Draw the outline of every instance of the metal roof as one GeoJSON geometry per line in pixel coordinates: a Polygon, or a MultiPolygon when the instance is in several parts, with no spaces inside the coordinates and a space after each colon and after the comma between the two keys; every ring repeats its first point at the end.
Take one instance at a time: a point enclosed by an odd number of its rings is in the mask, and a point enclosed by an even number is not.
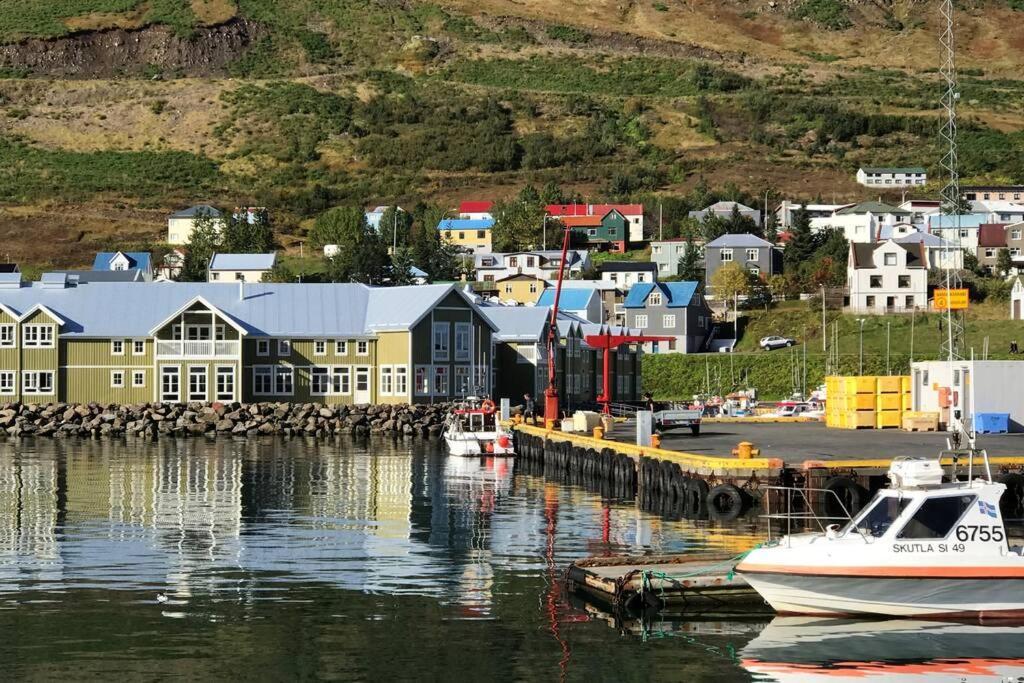
{"type": "Polygon", "coordinates": [[[211,258],[208,270],[224,270],[247,271],[269,270],[273,268],[276,262],[276,253],[249,254],[215,253],[211,258]]]}
{"type": "Polygon", "coordinates": [[[232,319],[249,335],[299,338],[351,336],[369,336],[378,331],[409,329],[422,319],[449,293],[458,291],[454,285],[427,285],[387,288],[374,288],[359,284],[287,284],[187,283],[162,282],[141,284],[121,283],[92,283],[74,287],[47,287],[37,283],[17,289],[0,290],[0,303],[21,314],[37,305],[43,304],[66,321],[61,335],[89,337],[146,337],[154,327],[199,297],[232,319]]]}
{"type": "MultiPolygon", "coordinates": [[[[569,310],[585,310],[595,298],[599,300],[600,296],[596,289],[580,288],[575,288],[567,289],[563,287],[559,301],[559,308],[569,310]]],[[[550,287],[543,292],[537,302],[537,306],[554,306],[555,287],[550,287]]]]}
{"type": "Polygon", "coordinates": [[[926,169],[922,167],[863,167],[860,169],[866,173],[899,173],[903,174],[916,173],[926,173],[926,169]]]}
{"type": "Polygon", "coordinates": [[[965,228],[978,228],[983,224],[990,222],[988,214],[965,214],[961,215],[931,215],[926,217],[927,224],[930,229],[965,228]]]}
{"type": "Polygon", "coordinates": [[[495,339],[499,341],[512,342],[536,342],[541,340],[550,316],[550,309],[546,307],[530,307],[484,306],[479,309],[483,316],[489,320],[496,329],[495,339]]]}
{"type": "Polygon", "coordinates": [[[438,224],[437,229],[445,231],[450,230],[477,230],[490,229],[495,223],[494,219],[443,219],[438,224]]]}
{"type": "Polygon", "coordinates": [[[769,248],[773,246],[771,243],[755,235],[748,233],[743,233],[739,234],[725,234],[706,244],[706,248],[743,248],[748,247],[755,248],[769,248]]]}
{"type": "Polygon", "coordinates": [[[666,300],[667,308],[682,308],[690,305],[699,283],[690,281],[681,282],[655,283],[640,283],[632,287],[626,297],[623,305],[627,308],[644,308],[649,295],[656,289],[662,293],[666,300]]]}
{"type": "Polygon", "coordinates": [[[910,212],[882,202],[874,201],[866,201],[839,210],[834,213],[838,216],[845,215],[861,215],[869,213],[877,215],[887,214],[894,215],[910,215],[910,212]]]}
{"type": "Polygon", "coordinates": [[[92,269],[96,271],[110,270],[111,263],[118,254],[122,254],[127,258],[129,268],[137,268],[144,271],[150,270],[151,260],[151,254],[148,252],[122,252],[98,252],[95,258],[92,269]]]}
{"type": "Polygon", "coordinates": [[[177,212],[171,215],[170,218],[192,218],[197,217],[202,214],[214,218],[218,218],[222,217],[222,213],[215,208],[209,205],[196,205],[177,212]]]}

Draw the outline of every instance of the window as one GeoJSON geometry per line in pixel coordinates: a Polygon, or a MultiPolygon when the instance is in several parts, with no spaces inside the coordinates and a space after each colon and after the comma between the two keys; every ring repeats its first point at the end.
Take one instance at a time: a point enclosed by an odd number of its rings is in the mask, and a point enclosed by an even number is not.
{"type": "Polygon", "coordinates": [[[911,285],[911,275],[898,275],[898,288],[909,288],[911,285]]]}
{"type": "Polygon", "coordinates": [[[748,262],[753,261],[757,261],[759,256],[759,249],[755,248],[748,248],[745,255],[748,262]]]}
{"type": "Polygon", "coordinates": [[[969,231],[966,229],[961,229],[960,228],[959,233],[960,238],[964,238],[964,239],[969,237],[969,231]]]}
{"type": "Polygon", "coordinates": [[[32,324],[23,326],[23,346],[30,348],[52,348],[54,345],[53,332],[53,325],[47,324],[32,324]]]}
{"type": "Polygon", "coordinates": [[[449,378],[448,367],[444,366],[435,366],[433,378],[433,394],[439,396],[447,396],[449,393],[449,378]]]}
{"type": "Polygon", "coordinates": [[[22,386],[24,394],[52,394],[54,390],[54,373],[51,371],[25,371],[22,377],[22,386]]]}
{"type": "Polygon", "coordinates": [[[416,366],[414,375],[415,387],[415,393],[419,396],[426,396],[430,395],[430,375],[429,377],[430,366],[416,366]]]}
{"type": "Polygon", "coordinates": [[[959,388],[960,384],[960,369],[953,369],[953,385],[959,388]]]}
{"type": "Polygon", "coordinates": [[[208,397],[208,375],[206,366],[190,366],[188,373],[188,397],[189,401],[206,401],[208,397]]]}
{"type": "Polygon", "coordinates": [[[357,341],[356,352],[358,356],[368,356],[368,341],[363,340],[361,341],[357,341]]]}
{"type": "Polygon", "coordinates": [[[733,249],[722,249],[720,253],[720,262],[731,262],[733,259],[733,249]]]}
{"type": "Polygon", "coordinates": [[[111,355],[124,355],[124,340],[111,340],[111,355]]]}
{"type": "Polygon", "coordinates": [[[464,240],[465,239],[465,235],[464,231],[459,231],[458,235],[458,239],[460,240],[464,240]]]}
{"type": "Polygon", "coordinates": [[[274,385],[275,393],[279,395],[293,395],[293,368],[289,367],[274,367],[274,385]]]}
{"type": "Polygon", "coordinates": [[[224,341],[226,338],[226,326],[222,324],[217,324],[214,328],[214,339],[217,341],[224,341]]]}
{"type": "Polygon", "coordinates": [[[334,367],[332,370],[332,389],[334,394],[341,395],[351,395],[351,368],[345,366],[343,367],[334,367]]]}
{"type": "Polygon", "coordinates": [[[132,376],[132,388],[141,388],[145,387],[145,371],[133,371],[132,376]]]}
{"type": "Polygon", "coordinates": [[[134,340],[132,343],[133,355],[137,356],[141,356],[145,354],[145,340],[134,340]]]}
{"type": "Polygon", "coordinates": [[[449,323],[433,323],[433,360],[438,361],[447,361],[449,358],[449,345],[450,327],[449,323]]]}
{"type": "Polygon", "coordinates": [[[381,366],[379,370],[380,394],[389,396],[393,394],[394,389],[393,382],[394,378],[393,369],[391,366],[381,366]]]}
{"type": "Polygon", "coordinates": [[[865,300],[865,306],[869,308],[874,308],[875,306],[876,300],[874,296],[867,296],[865,300]]]}
{"type": "Polygon", "coordinates": [[[347,341],[339,341],[341,340],[335,342],[335,354],[341,356],[348,355],[348,345],[347,341]]]}
{"type": "Polygon", "coordinates": [[[662,295],[658,292],[652,292],[649,298],[649,304],[652,306],[662,306],[662,295]]]}
{"type": "Polygon", "coordinates": [[[1015,230],[1011,230],[1011,239],[1014,240],[1020,240],[1021,238],[1022,231],[1019,229],[1013,229],[1015,230]]]}
{"type": "Polygon", "coordinates": [[[211,279],[214,281],[218,281],[220,278],[220,274],[216,272],[212,272],[214,273],[211,273],[211,279]]]}
{"type": "Polygon", "coordinates": [[[326,347],[327,349],[326,341],[322,340],[314,340],[314,355],[318,356],[322,356],[326,355],[326,347]]]}
{"type": "Polygon", "coordinates": [[[0,394],[7,395],[15,393],[15,373],[12,371],[8,371],[0,371],[0,394]]]}
{"type": "Polygon", "coordinates": [[[394,395],[399,396],[406,396],[408,393],[408,368],[405,366],[395,366],[394,371],[394,395]]]}
{"type": "Polygon", "coordinates": [[[504,288],[505,293],[508,294],[512,294],[513,292],[513,288],[511,284],[506,284],[504,288]]]}
{"type": "Polygon", "coordinates": [[[668,314],[663,316],[663,328],[667,330],[675,329],[676,325],[676,316],[673,314],[668,314]]]}
{"type": "Polygon", "coordinates": [[[597,229],[592,228],[588,228],[590,229],[587,229],[587,233],[588,237],[597,237],[597,229]]]}
{"type": "Polygon", "coordinates": [[[456,323],[455,328],[455,361],[466,361],[470,360],[471,354],[471,347],[472,325],[468,323],[456,323]]]}
{"type": "Polygon", "coordinates": [[[256,345],[256,352],[257,356],[270,356],[270,344],[269,340],[257,340],[256,345]]]}
{"type": "Polygon", "coordinates": [[[313,367],[310,369],[311,395],[322,396],[327,395],[330,391],[331,386],[330,369],[326,367],[313,367]]]}
{"type": "Polygon", "coordinates": [[[518,258],[516,257],[510,257],[508,261],[510,267],[518,267],[518,258]]]}
{"type": "Polygon", "coordinates": [[[851,531],[867,534],[877,538],[883,536],[890,527],[898,518],[910,503],[910,499],[887,496],[878,499],[874,505],[864,511],[842,531],[845,533],[851,531]]]}
{"type": "Polygon", "coordinates": [[[253,392],[257,395],[269,395],[273,393],[273,368],[268,366],[253,367],[253,392]]]}
{"type": "Polygon", "coordinates": [[[478,230],[477,233],[477,238],[480,239],[485,239],[486,235],[486,232],[482,230],[478,230]]]}
{"type": "Polygon", "coordinates": [[[882,288],[882,275],[871,275],[869,278],[869,288],[882,288]]]}
{"type": "Polygon", "coordinates": [[[1011,257],[1019,257],[1021,254],[1021,250],[1018,246],[1013,248],[1009,249],[1009,254],[1010,252],[1011,257]]]}
{"type": "Polygon", "coordinates": [[[0,326],[0,347],[10,348],[15,346],[15,326],[12,324],[4,324],[0,326]]]}
{"type": "Polygon", "coordinates": [[[538,288],[537,283],[533,282],[532,281],[529,285],[529,292],[532,294],[537,293],[538,288]]]}
{"type": "Polygon", "coordinates": [[[996,250],[993,248],[986,248],[984,254],[986,258],[995,258],[996,256],[996,250]]]}
{"type": "Polygon", "coordinates": [[[955,525],[973,505],[976,497],[972,495],[963,495],[926,499],[910,520],[898,533],[897,538],[904,539],[942,539],[949,535],[955,525]]]}
{"type": "Polygon", "coordinates": [[[914,308],[916,304],[915,297],[911,295],[905,296],[905,308],[910,309],[914,308]]]}
{"type": "Polygon", "coordinates": [[[123,388],[125,385],[125,374],[123,370],[112,370],[111,373],[111,382],[110,384],[112,388],[123,388]]]}
{"type": "Polygon", "coordinates": [[[232,401],[235,397],[235,372],[233,366],[220,366],[216,368],[216,396],[217,400],[225,401],[232,401]]]}
{"type": "Polygon", "coordinates": [[[469,366],[457,366],[454,371],[455,387],[456,396],[465,396],[471,394],[471,374],[469,366]]]}
{"type": "Polygon", "coordinates": [[[888,253],[884,255],[884,266],[893,266],[897,265],[896,253],[888,253]]]}
{"type": "Polygon", "coordinates": [[[279,356],[290,356],[292,349],[291,340],[282,339],[277,341],[277,348],[279,356]]]}
{"type": "Polygon", "coordinates": [[[518,364],[534,364],[536,360],[536,346],[523,345],[519,345],[516,349],[517,361],[518,364]]]}
{"type": "Polygon", "coordinates": [[[760,275],[760,268],[756,266],[753,266],[749,268],[749,272],[755,276],[760,275]]]}
{"type": "Polygon", "coordinates": [[[660,246],[653,246],[652,249],[652,255],[660,255],[662,252],[662,247],[660,246]]]}
{"type": "Polygon", "coordinates": [[[646,329],[648,325],[648,316],[645,314],[635,315],[634,326],[639,329],[646,329]]]}

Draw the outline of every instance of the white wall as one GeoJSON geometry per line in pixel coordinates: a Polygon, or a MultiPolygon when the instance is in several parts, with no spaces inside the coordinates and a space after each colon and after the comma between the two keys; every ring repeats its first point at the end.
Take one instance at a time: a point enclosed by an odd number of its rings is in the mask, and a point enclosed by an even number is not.
{"type": "Polygon", "coordinates": [[[899,311],[925,307],[927,303],[927,268],[910,268],[906,266],[908,254],[901,246],[892,242],[888,242],[876,248],[873,254],[874,268],[854,268],[852,260],[848,267],[848,282],[850,297],[850,308],[851,312],[882,314],[887,313],[887,301],[890,296],[894,298],[894,310],[899,311]],[[885,266],[885,254],[895,254],[897,265],[885,266]],[[899,287],[899,276],[909,276],[909,287],[899,287]],[[873,288],[870,283],[873,276],[881,278],[881,286],[873,288]],[[907,297],[913,297],[913,303],[908,303],[907,297]],[[869,297],[874,297],[873,304],[868,301],[869,297]]]}
{"type": "Polygon", "coordinates": [[[257,283],[261,282],[264,275],[270,271],[264,270],[230,271],[227,270],[223,271],[213,271],[208,274],[208,282],[231,283],[241,281],[248,283],[257,283]]]}
{"type": "Polygon", "coordinates": [[[951,365],[945,361],[914,362],[911,369],[913,406],[915,410],[940,413],[940,422],[946,422],[949,418],[948,411],[939,407],[939,390],[944,387],[952,388],[951,400],[953,408],[965,411],[963,417],[973,419],[976,413],[1010,413],[1010,432],[1024,432],[1024,394],[1018,390],[1024,381],[1024,361],[957,361],[952,366],[954,370],[959,370],[959,386],[955,385],[950,376],[951,365]],[[926,372],[927,383],[923,382],[926,372]]]}

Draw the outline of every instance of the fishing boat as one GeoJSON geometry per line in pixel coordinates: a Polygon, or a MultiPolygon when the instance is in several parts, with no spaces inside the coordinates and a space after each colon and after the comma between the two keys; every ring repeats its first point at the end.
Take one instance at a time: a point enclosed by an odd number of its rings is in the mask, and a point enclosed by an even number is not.
{"type": "Polygon", "coordinates": [[[446,419],[443,432],[450,454],[458,456],[472,456],[487,455],[510,456],[514,454],[512,434],[502,429],[493,400],[470,397],[456,404],[446,419]]]}
{"type": "MultiPolygon", "coordinates": [[[[881,490],[862,510],[843,525],[819,523],[819,532],[789,533],[749,552],[735,569],[778,613],[796,615],[865,615],[946,618],[1024,618],[1024,559],[1021,546],[1010,546],[1000,510],[1004,484],[993,481],[985,452],[973,448],[958,452],[968,457],[967,478],[960,482],[954,472],[946,484],[940,459],[896,458],[889,468],[890,487],[881,490]],[[979,453],[984,461],[983,476],[975,477],[974,458],[979,453]]],[[[792,505],[785,514],[791,517],[792,505]]]]}

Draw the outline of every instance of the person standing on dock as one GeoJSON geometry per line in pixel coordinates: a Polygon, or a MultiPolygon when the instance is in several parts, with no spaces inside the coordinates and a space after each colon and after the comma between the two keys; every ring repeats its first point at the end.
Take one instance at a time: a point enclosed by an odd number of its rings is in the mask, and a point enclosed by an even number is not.
{"type": "Polygon", "coordinates": [[[532,424],[536,425],[536,410],[534,398],[531,393],[525,393],[523,397],[525,402],[523,414],[524,422],[528,417],[532,424]]]}

